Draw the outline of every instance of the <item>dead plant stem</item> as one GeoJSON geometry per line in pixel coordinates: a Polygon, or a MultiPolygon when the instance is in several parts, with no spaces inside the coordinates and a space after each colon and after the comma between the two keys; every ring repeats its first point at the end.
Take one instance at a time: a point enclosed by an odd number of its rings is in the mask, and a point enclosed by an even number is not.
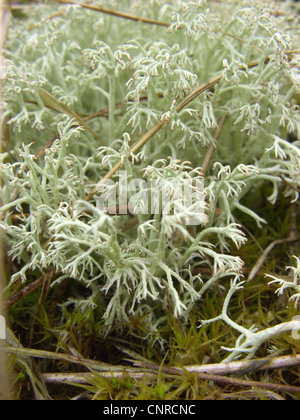
{"type": "MultiPolygon", "coordinates": [[[[202,166],[201,164],[202,172],[203,176],[205,176],[207,170],[213,154],[217,147],[215,144],[211,144],[207,151],[207,152],[203,161],[202,166]]],[[[226,116],[222,116],[220,121],[218,125],[218,127],[215,133],[214,138],[216,141],[217,142],[221,134],[226,120],[226,116]]]]}
{"type": "Polygon", "coordinates": [[[88,4],[76,1],[60,0],[56,0],[60,3],[65,4],[70,4],[77,5],[83,8],[84,8],[98,12],[111,15],[119,18],[123,18],[131,20],[148,24],[151,24],[160,26],[169,27],[169,23],[155,20],[137,16],[127,13],[120,12],[88,4]]]}
{"type": "Polygon", "coordinates": [[[36,290],[43,284],[45,279],[45,275],[36,280],[24,287],[20,290],[16,292],[8,298],[3,301],[2,304],[3,308],[6,309],[19,302],[23,299],[28,295],[36,290]]]}

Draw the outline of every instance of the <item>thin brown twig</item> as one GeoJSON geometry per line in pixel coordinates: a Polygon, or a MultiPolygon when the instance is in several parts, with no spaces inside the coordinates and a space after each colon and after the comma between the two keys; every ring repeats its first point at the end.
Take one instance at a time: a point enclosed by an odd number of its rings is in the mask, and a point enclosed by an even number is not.
{"type": "Polygon", "coordinates": [[[40,87],[38,90],[38,93],[43,101],[45,105],[47,105],[52,108],[58,112],[65,113],[69,115],[75,119],[78,123],[81,126],[87,130],[98,140],[100,144],[104,144],[102,140],[98,134],[90,127],[86,123],[79,115],[72,110],[66,105],[60,101],[46,90],[40,87]]]}
{"type": "Polygon", "coordinates": [[[11,296],[5,300],[3,301],[2,306],[3,308],[8,309],[8,308],[24,299],[27,296],[32,293],[40,287],[45,281],[46,276],[51,274],[53,276],[55,272],[56,271],[52,270],[51,271],[43,276],[24,287],[20,290],[16,292],[11,296]]]}
{"type": "MultiPolygon", "coordinates": [[[[3,349],[8,353],[9,353],[27,356],[34,358],[39,358],[51,360],[57,360],[64,361],[68,363],[81,365],[86,368],[91,369],[97,371],[106,372],[116,372],[124,369],[124,366],[116,366],[112,365],[102,362],[96,360],[88,359],[70,354],[42,350],[29,348],[24,348],[8,346],[4,346],[3,349]]],[[[128,371],[136,371],[136,369],[129,367],[128,371]]]]}
{"type": "MultiPolygon", "coordinates": [[[[199,379],[203,380],[207,380],[215,382],[218,382],[235,386],[257,388],[262,388],[266,389],[279,391],[284,392],[300,393],[300,387],[296,386],[287,385],[262,382],[246,380],[232,377],[222,376],[218,374],[206,373],[205,371],[199,372],[193,367],[174,368],[170,367],[159,366],[151,362],[145,362],[137,361],[134,366],[144,366],[154,371],[160,371],[168,374],[183,375],[184,371],[188,371],[197,375],[199,379]]],[[[247,367],[249,371],[250,362],[254,366],[259,366],[259,369],[263,369],[264,364],[268,370],[271,365],[271,361],[267,359],[260,359],[258,360],[250,361],[246,361],[247,367]]],[[[300,364],[300,355],[293,361],[295,366],[300,364]]],[[[241,370],[241,363],[239,363],[238,369],[234,370],[237,372],[241,370]]],[[[208,371],[210,365],[206,365],[205,367],[208,371]]],[[[226,363],[221,364],[224,372],[224,366],[226,363]]],[[[227,370],[227,374],[233,372],[228,370],[227,370]]],[[[257,370],[256,368],[251,371],[257,370]]],[[[230,366],[230,363],[226,364],[230,366]]],[[[214,369],[217,367],[214,365],[214,369]]],[[[275,369],[276,364],[274,364],[275,369]]]]}
{"type": "MultiPolygon", "coordinates": [[[[207,152],[203,161],[202,166],[201,164],[202,172],[203,176],[205,176],[207,170],[209,165],[209,163],[216,148],[215,144],[211,144],[207,151],[207,152]]],[[[221,134],[227,117],[226,116],[222,116],[219,122],[218,127],[214,135],[214,140],[215,138],[216,142],[218,141],[221,134]]]]}
{"type": "Polygon", "coordinates": [[[55,135],[35,154],[35,159],[37,159],[45,154],[47,150],[49,150],[56,139],[57,139],[58,135],[55,135]]]}
{"type": "MultiPolygon", "coordinates": [[[[87,115],[83,115],[82,118],[83,118],[85,122],[87,122],[92,119],[95,118],[101,117],[105,117],[109,115],[109,107],[107,107],[105,108],[92,114],[87,115]]],[[[115,105],[115,111],[123,108],[125,104],[124,102],[120,102],[115,105]]],[[[140,103],[141,102],[144,102],[148,100],[148,96],[147,95],[139,98],[140,103]]],[[[163,94],[158,94],[157,97],[161,99],[162,97],[163,99],[163,94]]],[[[129,100],[125,103],[128,104],[135,102],[132,100],[129,100]]]]}
{"type": "MultiPolygon", "coordinates": [[[[278,384],[274,384],[262,382],[244,380],[209,374],[199,374],[198,377],[202,380],[206,380],[223,383],[230,385],[243,387],[260,388],[285,392],[300,392],[300,387],[278,384]]],[[[46,383],[59,384],[59,383],[82,384],[88,384],[94,375],[91,373],[81,372],[83,373],[44,373],[43,378],[46,383]]],[[[148,379],[156,378],[154,374],[150,372],[132,372],[128,373],[126,370],[126,375],[133,379],[140,380],[144,379],[146,375],[148,379]]],[[[113,378],[124,377],[124,371],[120,372],[113,372],[113,378]]],[[[112,374],[108,372],[102,372],[100,375],[111,380],[112,374]]]]}
{"type": "Polygon", "coordinates": [[[184,368],[190,372],[222,375],[235,374],[239,374],[252,373],[256,371],[267,370],[280,369],[288,367],[296,366],[300,366],[300,354],[296,355],[281,356],[272,358],[266,358],[250,360],[235,361],[226,363],[222,363],[201,365],[193,365],[187,366],[184,368]]]}
{"type": "Polygon", "coordinates": [[[123,18],[131,20],[148,24],[156,25],[160,26],[169,27],[170,25],[169,23],[156,20],[133,15],[132,14],[120,12],[88,4],[76,1],[60,0],[56,0],[60,3],[65,4],[72,4],[80,6],[84,8],[111,15],[119,18],[123,18]]]}
{"type": "Polygon", "coordinates": [[[254,381],[240,379],[216,375],[206,374],[199,374],[199,378],[203,380],[213,381],[235,386],[261,388],[283,392],[300,393],[300,387],[296,386],[287,385],[270,383],[254,381]]]}
{"type": "Polygon", "coordinates": [[[265,370],[280,369],[285,367],[300,366],[300,354],[275,357],[268,357],[251,360],[241,360],[230,362],[222,362],[213,364],[193,365],[186,365],[181,368],[165,367],[161,367],[154,363],[149,361],[139,354],[121,345],[117,346],[117,348],[131,358],[129,359],[123,359],[130,362],[136,367],[140,367],[144,366],[148,368],[153,368],[154,370],[163,369],[165,372],[174,373],[181,369],[182,370],[199,374],[204,374],[227,375],[231,374],[240,375],[248,373],[252,373],[256,371],[265,370]]]}
{"type": "MultiPolygon", "coordinates": [[[[82,372],[77,373],[75,372],[73,373],[43,373],[42,375],[45,383],[50,384],[81,384],[79,385],[90,384],[91,379],[96,375],[92,373],[82,372]]],[[[155,379],[156,375],[153,373],[140,371],[136,372],[132,372],[128,373],[127,369],[123,369],[123,371],[117,372],[101,372],[101,376],[108,379],[117,378],[123,378],[125,374],[131,378],[137,380],[141,380],[147,376],[147,379],[155,379]]]]}
{"type": "Polygon", "coordinates": [[[35,319],[37,317],[40,310],[41,305],[43,304],[46,299],[50,285],[55,273],[55,270],[51,270],[43,276],[43,280],[41,284],[41,291],[39,299],[35,309],[35,311],[30,327],[28,335],[28,346],[31,347],[32,342],[34,333],[35,319]]]}
{"type": "MultiPolygon", "coordinates": [[[[238,36],[228,32],[223,32],[224,34],[225,35],[230,37],[236,40],[237,40],[242,43],[247,44],[248,42],[248,41],[243,39],[243,38],[238,37],[238,36]]],[[[253,49],[257,50],[258,52],[263,53],[263,50],[262,50],[258,47],[255,45],[251,45],[253,49]]]]}
{"type": "MultiPolygon", "coordinates": [[[[142,379],[145,375],[149,375],[153,376],[154,372],[160,371],[167,374],[184,376],[186,371],[197,374],[200,380],[210,380],[216,382],[224,383],[236,386],[262,388],[286,392],[300,392],[300,387],[288,385],[252,381],[224,376],[216,373],[229,374],[236,373],[249,368],[253,367],[252,372],[256,370],[275,369],[300,365],[300,355],[279,357],[271,359],[259,359],[251,361],[244,361],[197,366],[185,366],[182,368],[178,368],[159,366],[154,363],[142,359],[133,361],[136,367],[144,368],[142,372],[135,368],[130,368],[123,366],[114,366],[89,359],[83,358],[69,354],[65,354],[33,349],[24,348],[4,347],[5,351],[35,358],[44,358],[54,360],[62,360],[74,364],[80,364],[93,370],[100,372],[100,374],[107,377],[108,373],[116,377],[124,375],[124,371],[129,376],[137,377],[142,379]]],[[[47,373],[43,375],[46,382],[56,379],[56,382],[63,379],[67,380],[67,376],[59,378],[56,373],[54,377],[47,373]]]]}
{"type": "Polygon", "coordinates": [[[298,238],[295,232],[292,231],[290,236],[287,238],[279,239],[274,241],[267,247],[263,253],[258,259],[251,271],[248,277],[247,281],[249,281],[253,280],[260,270],[264,263],[268,255],[273,249],[276,246],[284,243],[296,241],[298,238]]]}
{"type": "Polygon", "coordinates": [[[43,23],[54,18],[59,17],[64,15],[64,11],[60,11],[46,17],[36,24],[32,25],[26,29],[28,30],[26,31],[30,31],[37,28],[43,23]]]}
{"type": "MultiPolygon", "coordinates": [[[[109,112],[109,107],[107,107],[103,109],[92,114],[86,115],[80,115],[80,118],[86,123],[91,120],[95,118],[104,117],[108,116],[109,112]]],[[[57,139],[58,135],[58,132],[56,135],[52,137],[52,139],[47,142],[35,155],[35,158],[38,158],[44,155],[48,149],[52,146],[53,142],[57,139]]],[[[120,109],[124,106],[124,102],[120,102],[115,105],[115,109],[116,111],[120,109]]],[[[147,101],[148,98],[149,97],[145,96],[140,98],[140,101],[147,101]]],[[[38,105],[38,103],[33,101],[26,101],[26,102],[34,105],[38,105]]],[[[51,109],[55,110],[55,108],[50,106],[51,105],[44,105],[47,107],[51,109]]],[[[163,95],[159,95],[160,98],[163,95]]]]}
{"type": "Polygon", "coordinates": [[[299,192],[300,194],[300,189],[291,184],[290,182],[286,180],[286,179],[283,175],[279,175],[279,176],[285,184],[297,192],[299,192]]]}
{"type": "MultiPolygon", "coordinates": [[[[281,384],[270,383],[247,380],[236,378],[204,373],[197,373],[198,378],[201,380],[206,381],[206,380],[224,384],[242,387],[261,388],[281,392],[300,393],[300,387],[296,386],[281,384]]],[[[46,383],[66,383],[87,384],[94,375],[91,373],[44,373],[43,378],[46,383]]],[[[131,379],[141,380],[145,378],[146,375],[148,379],[155,378],[155,373],[145,371],[135,372],[128,372],[126,368],[123,368],[122,371],[116,371],[112,373],[108,372],[101,372],[100,375],[109,379],[123,377],[125,372],[131,379]]],[[[174,369],[157,367],[166,374],[173,374],[177,375],[183,372],[178,369],[174,369]]]]}

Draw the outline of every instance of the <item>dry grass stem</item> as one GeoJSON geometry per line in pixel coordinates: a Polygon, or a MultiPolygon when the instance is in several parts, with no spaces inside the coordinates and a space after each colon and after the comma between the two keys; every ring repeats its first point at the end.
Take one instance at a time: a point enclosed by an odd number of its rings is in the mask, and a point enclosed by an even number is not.
{"type": "Polygon", "coordinates": [[[80,7],[110,15],[120,18],[122,18],[144,23],[149,24],[167,27],[169,27],[169,23],[159,21],[142,17],[132,15],[132,14],[120,12],[88,4],[76,1],[60,0],[56,0],[60,3],[65,4],[72,4],[80,6],[80,7]]]}

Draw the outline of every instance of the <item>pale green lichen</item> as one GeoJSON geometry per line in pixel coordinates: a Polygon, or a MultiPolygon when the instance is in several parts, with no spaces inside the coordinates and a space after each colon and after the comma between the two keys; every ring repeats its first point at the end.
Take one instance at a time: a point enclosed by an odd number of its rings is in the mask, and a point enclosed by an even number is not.
{"type": "MultiPolygon", "coordinates": [[[[299,43],[299,35],[293,31],[286,32],[290,21],[285,17],[278,17],[264,2],[232,1],[221,10],[204,1],[155,1],[145,9],[143,1],[122,1],[122,9],[131,9],[138,15],[170,22],[169,28],[132,22],[84,9],[77,5],[61,5],[52,1],[31,9],[26,19],[13,18],[7,44],[3,118],[10,131],[9,152],[1,155],[2,194],[1,225],[13,259],[18,261],[19,271],[12,276],[12,281],[21,277],[24,282],[33,270],[44,271],[55,268],[59,281],[67,277],[80,281],[92,290],[90,297],[77,300],[78,305],[101,308],[107,326],[129,320],[132,315],[143,316],[158,339],[157,331],[167,320],[164,308],[169,307],[175,317],[187,320],[195,302],[205,298],[205,292],[226,277],[235,278],[225,304],[240,286],[239,280],[243,262],[233,251],[244,244],[247,238],[235,218],[235,209],[245,213],[261,226],[266,222],[255,209],[247,207],[242,200],[260,183],[273,184],[273,191],[269,199],[274,205],[281,190],[295,202],[299,195],[300,141],[287,140],[287,134],[300,135],[299,94],[299,51],[292,51],[299,43]],[[167,180],[171,177],[184,181],[187,176],[204,182],[204,196],[208,205],[200,225],[189,227],[185,223],[194,213],[183,208],[180,216],[139,214],[137,227],[123,230],[129,216],[110,216],[95,206],[100,192],[88,202],[86,197],[96,185],[121,160],[129,180],[143,176],[148,183],[155,176],[167,180]],[[217,145],[214,133],[224,115],[226,119],[212,163],[203,179],[200,169],[208,147],[217,145]],[[166,123],[136,154],[130,148],[134,140],[160,122],[166,123]],[[218,79],[211,89],[206,89],[179,111],[177,105],[195,89],[218,75],[218,79]],[[196,266],[211,267],[212,275],[205,283],[202,276],[194,271],[196,266]],[[11,213],[18,214],[18,223],[12,223],[11,213]],[[51,141],[45,153],[40,151],[51,141]],[[215,208],[223,210],[216,215],[215,208]]],[[[254,332],[243,330],[244,344],[233,350],[234,358],[244,351],[252,354],[264,340],[254,332]]],[[[236,324],[228,318],[226,303],[221,319],[236,329],[236,324]]],[[[117,8],[116,2],[97,1],[96,5],[117,8]]],[[[282,282],[281,289],[289,286],[282,282]]]]}

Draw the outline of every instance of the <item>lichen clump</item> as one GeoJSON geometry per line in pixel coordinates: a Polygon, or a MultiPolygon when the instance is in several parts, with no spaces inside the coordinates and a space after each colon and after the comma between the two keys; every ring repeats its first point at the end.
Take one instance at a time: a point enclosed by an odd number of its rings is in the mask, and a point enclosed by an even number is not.
{"type": "MultiPolygon", "coordinates": [[[[107,334],[116,323],[120,330],[132,316],[141,317],[148,326],[147,336],[164,344],[158,330],[168,322],[168,312],[183,322],[188,322],[191,311],[212,290],[226,279],[233,279],[226,300],[241,287],[243,262],[237,251],[247,240],[247,235],[236,218],[237,213],[247,215],[249,221],[262,227],[268,222],[245,200],[262,185],[272,185],[269,202],[275,205],[278,197],[283,194],[298,205],[300,178],[300,123],[299,102],[300,72],[299,33],[289,29],[289,15],[277,15],[272,5],[257,1],[233,1],[220,7],[208,1],[151,0],[146,8],[143,1],[95,2],[95,6],[127,11],[166,25],[135,22],[73,5],[50,1],[31,8],[25,19],[13,16],[5,53],[4,102],[3,119],[7,133],[5,149],[1,155],[2,199],[1,226],[16,268],[10,282],[20,279],[25,282],[54,269],[56,274],[54,285],[69,277],[86,286],[90,292],[88,296],[74,296],[62,303],[80,305],[83,311],[92,306],[104,316],[107,334]],[[184,182],[188,179],[203,182],[203,217],[196,226],[186,222],[197,213],[196,209],[183,206],[177,214],[138,212],[134,224],[129,214],[111,215],[96,204],[105,191],[94,189],[103,178],[118,182],[116,166],[127,174],[127,182],[142,178],[148,185],[154,179],[171,185],[171,181],[184,182]]],[[[176,205],[177,196],[171,194],[171,207],[176,205]]],[[[295,300],[299,301],[299,286],[295,285],[295,300]]],[[[129,198],[140,191],[128,191],[129,198]]],[[[251,344],[244,352],[256,350],[251,344]]]]}

